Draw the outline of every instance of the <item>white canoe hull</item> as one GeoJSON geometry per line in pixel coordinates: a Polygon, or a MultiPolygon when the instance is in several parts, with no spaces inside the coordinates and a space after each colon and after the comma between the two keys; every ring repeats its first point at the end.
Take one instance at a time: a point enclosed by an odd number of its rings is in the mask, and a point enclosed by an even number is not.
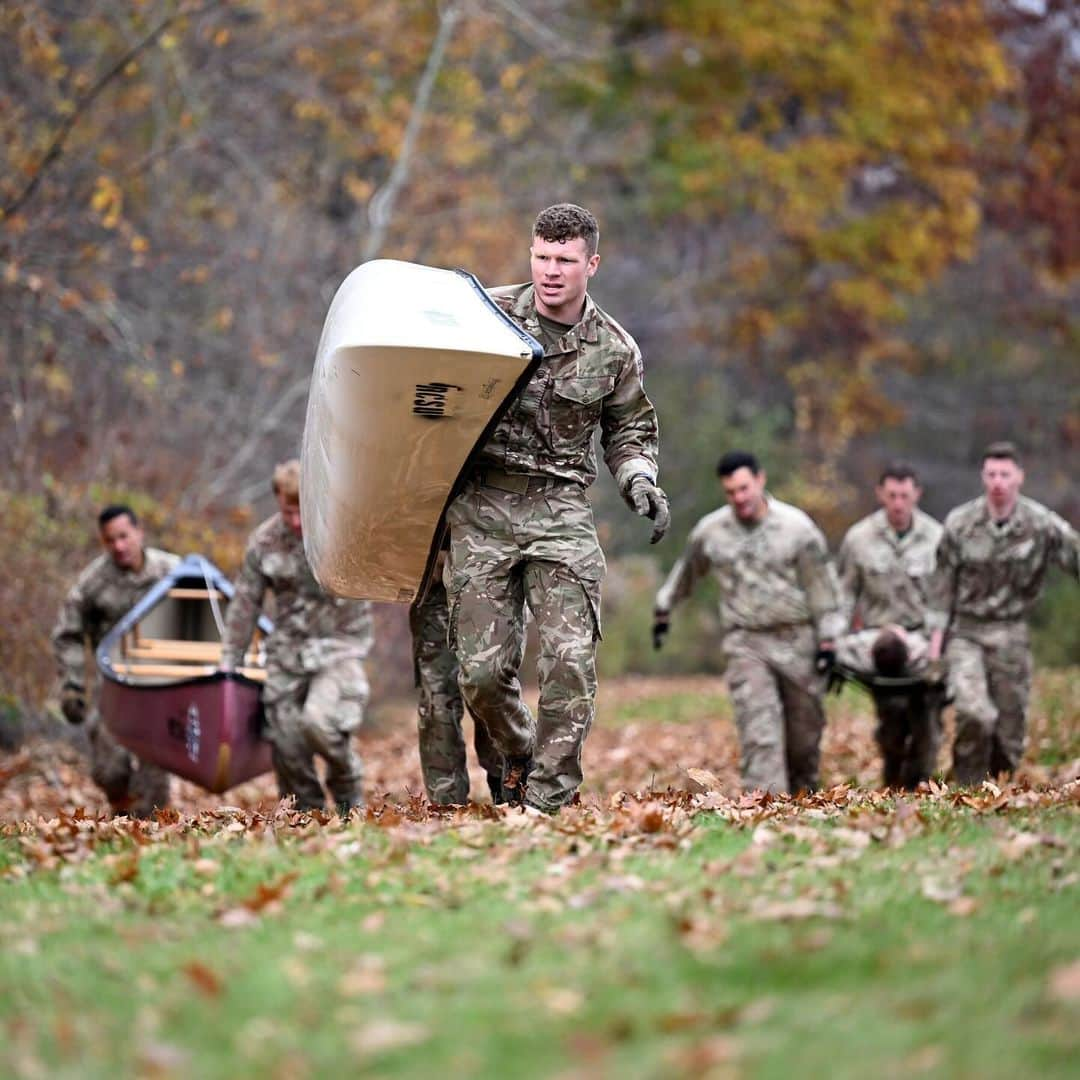
{"type": "Polygon", "coordinates": [[[423,590],[437,551],[444,511],[466,473],[470,459],[542,357],[542,347],[499,312],[472,275],[390,260],[376,260],[356,268],[339,288],[328,313],[318,349],[309,397],[302,452],[301,507],[306,555],[321,586],[338,595],[380,601],[411,603],[423,590]]]}

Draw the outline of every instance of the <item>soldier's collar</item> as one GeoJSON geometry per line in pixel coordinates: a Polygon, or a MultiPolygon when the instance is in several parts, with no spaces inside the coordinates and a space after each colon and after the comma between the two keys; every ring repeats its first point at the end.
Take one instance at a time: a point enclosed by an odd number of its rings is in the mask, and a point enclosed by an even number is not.
{"type": "MultiPolygon", "coordinates": [[[[582,342],[595,343],[598,339],[598,314],[596,306],[590,295],[586,293],[584,310],[581,318],[564,336],[570,338],[577,336],[582,342]]],[[[527,330],[535,336],[541,330],[535,302],[535,287],[530,284],[522,292],[513,305],[513,314],[524,321],[527,330]]]]}

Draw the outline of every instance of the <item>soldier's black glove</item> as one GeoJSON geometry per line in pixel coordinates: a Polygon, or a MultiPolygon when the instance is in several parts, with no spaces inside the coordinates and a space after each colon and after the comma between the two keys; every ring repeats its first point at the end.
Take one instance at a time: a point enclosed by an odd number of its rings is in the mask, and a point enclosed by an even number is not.
{"type": "Polygon", "coordinates": [[[81,724],[85,721],[86,713],[86,702],[83,688],[71,685],[66,685],[61,689],[60,702],[61,710],[67,721],[73,724],[81,724]]]}
{"type": "Polygon", "coordinates": [[[658,612],[654,614],[654,619],[652,629],[652,641],[654,650],[661,650],[664,639],[669,631],[670,625],[668,614],[658,612]]]}
{"type": "Polygon", "coordinates": [[[815,670],[820,674],[824,675],[831,671],[836,660],[836,649],[830,646],[820,646],[817,651],[815,661],[815,670]]]}
{"type": "Polygon", "coordinates": [[[670,522],[669,502],[665,493],[647,475],[639,474],[633,478],[624,497],[633,511],[639,515],[648,517],[655,523],[650,539],[651,545],[659,542],[667,532],[670,522]]]}

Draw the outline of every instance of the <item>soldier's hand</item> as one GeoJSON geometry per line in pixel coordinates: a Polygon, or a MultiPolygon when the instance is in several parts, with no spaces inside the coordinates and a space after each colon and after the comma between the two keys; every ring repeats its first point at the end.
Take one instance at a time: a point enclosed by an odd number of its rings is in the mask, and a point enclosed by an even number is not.
{"type": "Polygon", "coordinates": [[[830,672],[836,660],[837,653],[835,648],[831,642],[824,642],[819,645],[815,659],[815,668],[818,673],[823,675],[830,672]]]}
{"type": "Polygon", "coordinates": [[[68,685],[61,690],[60,703],[61,710],[66,720],[73,724],[82,724],[85,720],[87,707],[84,691],[78,687],[68,685]]]}
{"type": "Polygon", "coordinates": [[[654,619],[652,629],[652,641],[654,650],[661,650],[663,642],[670,628],[669,615],[665,613],[658,612],[654,614],[654,619]]]}
{"type": "Polygon", "coordinates": [[[943,658],[939,657],[936,659],[930,660],[927,665],[924,674],[924,678],[927,683],[933,686],[938,686],[946,682],[947,668],[943,658]]]}
{"type": "Polygon", "coordinates": [[[650,540],[652,544],[659,542],[666,533],[670,524],[669,500],[663,490],[653,483],[651,479],[642,473],[633,478],[626,496],[627,501],[636,514],[653,519],[654,525],[650,540]]]}

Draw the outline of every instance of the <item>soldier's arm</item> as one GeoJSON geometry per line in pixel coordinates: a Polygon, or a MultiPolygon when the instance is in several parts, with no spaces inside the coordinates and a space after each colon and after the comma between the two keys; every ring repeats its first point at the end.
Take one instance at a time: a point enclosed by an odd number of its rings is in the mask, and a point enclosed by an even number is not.
{"type": "Polygon", "coordinates": [[[686,548],[674,565],[656,595],[654,603],[654,610],[657,615],[667,615],[677,603],[690,596],[697,584],[710,571],[710,563],[705,553],[701,538],[696,533],[692,533],[686,548]]]}
{"type": "Polygon", "coordinates": [[[373,642],[373,622],[370,602],[350,600],[341,604],[337,621],[339,636],[353,640],[365,653],[370,649],[373,642]]]}
{"type": "Polygon", "coordinates": [[[806,597],[813,620],[819,643],[832,643],[845,632],[845,607],[839,582],[835,570],[830,562],[824,536],[815,528],[809,532],[799,549],[796,560],[797,577],[806,597]]]}
{"type": "Polygon", "coordinates": [[[1075,579],[1080,580],[1080,533],[1058,514],[1051,512],[1049,516],[1054,558],[1060,568],[1075,579]]]}
{"type": "Polygon", "coordinates": [[[837,572],[844,604],[844,619],[845,629],[853,626],[862,588],[862,584],[860,567],[848,534],[844,537],[837,555],[837,572]]]}
{"type": "Polygon", "coordinates": [[[256,549],[252,544],[246,551],[243,565],[235,586],[234,594],[228,606],[220,665],[223,670],[233,670],[240,664],[246,651],[262,609],[262,605],[268,582],[260,567],[256,549]]]}
{"type": "Polygon", "coordinates": [[[87,632],[85,619],[87,600],[81,581],[75,584],[66,596],[51,634],[51,642],[62,687],[84,689],[86,682],[85,664],[86,660],[86,643],[87,632]]]}
{"type": "Polygon", "coordinates": [[[930,640],[928,656],[931,661],[936,661],[941,655],[946,630],[950,621],[955,596],[956,580],[960,560],[958,539],[947,521],[937,545],[935,556],[935,567],[930,580],[928,591],[928,606],[925,618],[930,640]]]}
{"type": "Polygon", "coordinates": [[[656,483],[658,472],[658,423],[655,410],[644,389],[641,354],[635,343],[621,365],[613,391],[604,401],[601,416],[601,443],[605,461],[621,492],[625,493],[634,477],[640,473],[656,483]]]}

